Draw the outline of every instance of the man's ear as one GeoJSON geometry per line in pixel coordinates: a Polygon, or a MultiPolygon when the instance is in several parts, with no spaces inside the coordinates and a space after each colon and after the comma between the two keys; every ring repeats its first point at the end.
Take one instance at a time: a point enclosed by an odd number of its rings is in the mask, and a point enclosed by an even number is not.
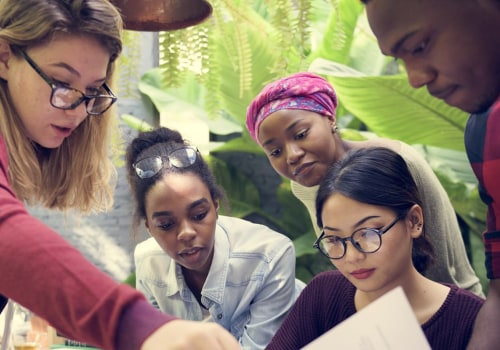
{"type": "Polygon", "coordinates": [[[0,39],[0,78],[7,80],[8,77],[9,61],[13,55],[10,45],[4,40],[0,39]]]}

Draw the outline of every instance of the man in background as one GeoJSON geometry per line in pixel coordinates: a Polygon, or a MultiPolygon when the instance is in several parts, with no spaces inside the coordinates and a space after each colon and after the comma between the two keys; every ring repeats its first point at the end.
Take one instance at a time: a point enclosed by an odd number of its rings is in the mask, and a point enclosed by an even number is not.
{"type": "Polygon", "coordinates": [[[500,349],[500,233],[500,0],[362,0],[366,5],[368,20],[383,53],[401,60],[405,63],[410,84],[415,88],[426,87],[430,94],[471,114],[465,130],[465,145],[471,165],[478,179],[481,198],[488,205],[487,226],[483,236],[485,248],[487,277],[490,281],[486,302],[478,315],[468,349],[500,349]]]}

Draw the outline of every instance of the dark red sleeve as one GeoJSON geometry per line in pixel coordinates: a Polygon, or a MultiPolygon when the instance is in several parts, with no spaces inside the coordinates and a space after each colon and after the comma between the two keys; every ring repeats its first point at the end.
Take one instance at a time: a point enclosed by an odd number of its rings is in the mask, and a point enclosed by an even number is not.
{"type": "Polygon", "coordinates": [[[117,283],[90,263],[82,254],[68,243],[59,235],[28,213],[10,188],[7,173],[7,154],[4,142],[0,136],[0,294],[12,299],[28,308],[46,320],[67,337],[94,345],[103,349],[138,349],[146,337],[163,324],[173,319],[150,306],[141,294],[130,286],[117,283]]]}

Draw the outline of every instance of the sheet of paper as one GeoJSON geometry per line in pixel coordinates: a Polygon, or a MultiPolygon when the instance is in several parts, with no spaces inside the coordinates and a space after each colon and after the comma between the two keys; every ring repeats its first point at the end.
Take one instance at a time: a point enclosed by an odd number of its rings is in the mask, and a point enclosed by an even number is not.
{"type": "Polygon", "coordinates": [[[356,350],[432,350],[417,320],[401,287],[397,287],[341,323],[306,346],[301,350],[322,350],[330,348],[356,350]]]}

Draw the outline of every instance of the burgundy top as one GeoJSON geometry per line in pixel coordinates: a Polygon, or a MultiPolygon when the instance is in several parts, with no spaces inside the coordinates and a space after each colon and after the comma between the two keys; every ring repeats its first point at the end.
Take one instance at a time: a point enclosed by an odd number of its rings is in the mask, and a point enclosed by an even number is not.
{"type": "MultiPolygon", "coordinates": [[[[339,271],[328,271],[317,275],[304,289],[282,325],[265,350],[298,350],[355,313],[354,297],[356,289],[339,271]]],[[[476,316],[484,301],[484,300],[468,291],[459,288],[453,285],[448,285],[451,289],[441,308],[436,312],[432,318],[421,326],[432,349],[436,350],[465,349],[470,337],[476,316]]]]}

